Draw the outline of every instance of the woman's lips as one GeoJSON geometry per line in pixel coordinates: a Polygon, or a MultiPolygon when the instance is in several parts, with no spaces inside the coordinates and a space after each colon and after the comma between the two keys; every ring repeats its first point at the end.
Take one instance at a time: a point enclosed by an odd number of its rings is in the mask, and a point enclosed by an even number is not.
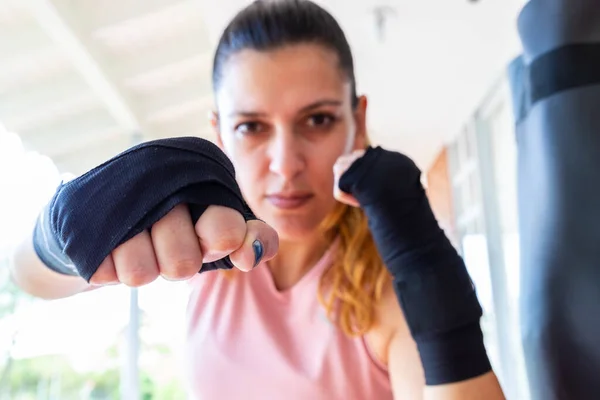
{"type": "Polygon", "coordinates": [[[269,202],[276,207],[281,209],[290,210],[299,208],[306,204],[313,196],[312,194],[273,194],[271,195],[267,195],[266,197],[269,202]]]}

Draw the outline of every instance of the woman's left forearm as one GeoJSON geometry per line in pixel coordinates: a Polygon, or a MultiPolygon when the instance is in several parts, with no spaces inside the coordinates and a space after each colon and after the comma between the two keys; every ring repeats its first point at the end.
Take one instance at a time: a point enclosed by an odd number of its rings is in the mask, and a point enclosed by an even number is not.
{"type": "Polygon", "coordinates": [[[475,289],[462,259],[439,226],[432,211],[420,179],[421,173],[413,161],[404,155],[379,148],[370,148],[340,178],[339,185],[341,190],[354,196],[368,216],[370,229],[380,254],[392,276],[393,285],[409,329],[418,349],[427,385],[437,386],[466,381],[489,373],[491,369],[479,323],[482,313],[475,289]]]}

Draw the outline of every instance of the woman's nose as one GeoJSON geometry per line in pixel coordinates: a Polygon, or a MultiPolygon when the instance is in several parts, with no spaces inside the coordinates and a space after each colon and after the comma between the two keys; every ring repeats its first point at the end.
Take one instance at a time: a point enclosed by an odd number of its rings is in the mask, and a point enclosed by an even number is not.
{"type": "Polygon", "coordinates": [[[286,130],[281,130],[274,135],[270,147],[270,164],[269,168],[271,172],[280,176],[286,180],[291,180],[301,172],[305,167],[305,158],[302,151],[302,145],[294,133],[286,130]]]}

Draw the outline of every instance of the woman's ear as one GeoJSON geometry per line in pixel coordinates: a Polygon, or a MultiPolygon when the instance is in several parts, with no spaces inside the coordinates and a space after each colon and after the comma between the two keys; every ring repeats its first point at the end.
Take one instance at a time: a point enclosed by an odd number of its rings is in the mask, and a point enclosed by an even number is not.
{"type": "Polygon", "coordinates": [[[359,96],[356,108],[354,112],[355,121],[356,129],[353,147],[353,150],[361,150],[365,149],[368,145],[366,114],[367,110],[367,100],[366,96],[359,96]]]}
{"type": "Polygon", "coordinates": [[[223,146],[219,125],[219,117],[217,112],[212,110],[209,114],[209,120],[215,139],[216,144],[223,150],[223,146]]]}

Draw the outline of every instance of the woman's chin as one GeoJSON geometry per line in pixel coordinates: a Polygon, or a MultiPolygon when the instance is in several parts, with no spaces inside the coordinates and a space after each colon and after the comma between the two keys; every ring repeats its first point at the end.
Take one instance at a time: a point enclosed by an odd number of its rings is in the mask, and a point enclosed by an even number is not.
{"type": "Polygon", "coordinates": [[[288,217],[283,218],[279,215],[278,217],[265,219],[265,221],[277,231],[280,241],[287,242],[299,242],[314,239],[317,232],[318,232],[321,221],[320,219],[312,218],[306,216],[288,217]]]}

